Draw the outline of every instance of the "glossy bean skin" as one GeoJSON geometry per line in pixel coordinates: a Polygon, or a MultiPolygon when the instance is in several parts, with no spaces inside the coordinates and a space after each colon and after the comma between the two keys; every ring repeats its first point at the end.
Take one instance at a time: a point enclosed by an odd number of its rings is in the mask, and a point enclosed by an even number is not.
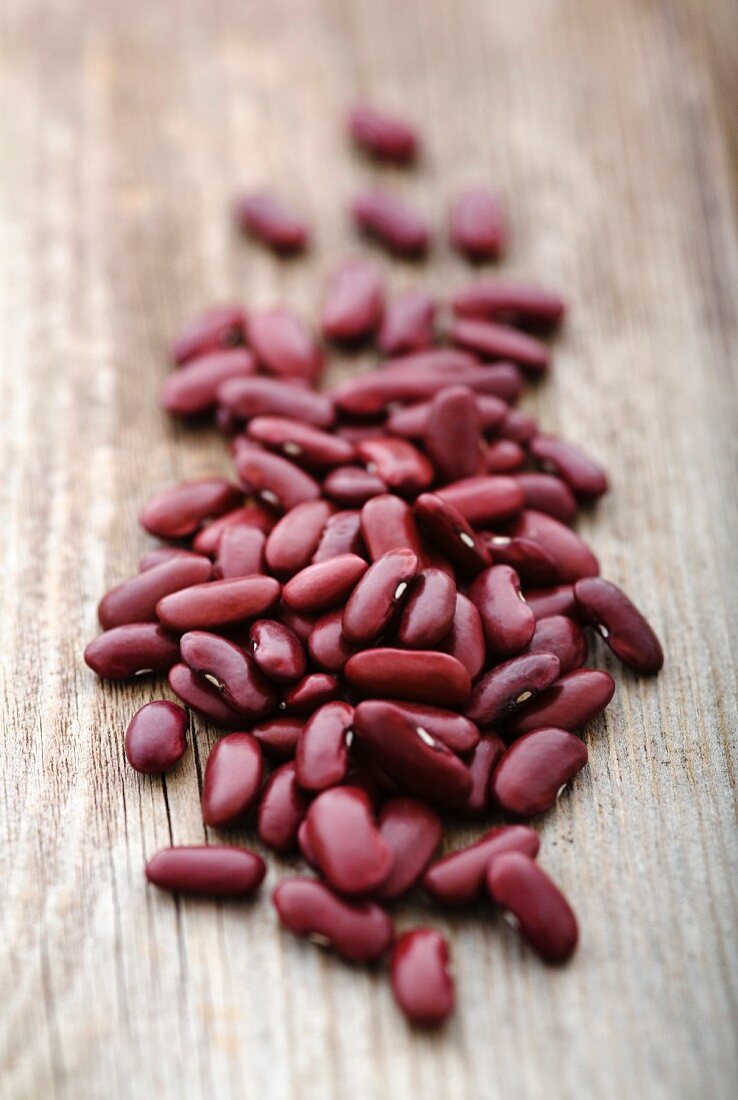
{"type": "Polygon", "coordinates": [[[423,438],[426,451],[435,469],[438,478],[443,482],[451,482],[475,475],[479,468],[481,453],[481,419],[473,391],[465,386],[450,386],[435,395],[430,404],[424,427],[423,438]]]}
{"type": "Polygon", "coordinates": [[[486,570],[476,578],[469,591],[469,595],[480,613],[488,650],[500,659],[518,654],[530,643],[535,630],[535,617],[520,593],[520,583],[517,573],[511,567],[504,565],[495,565],[486,570]]]}
{"type": "Polygon", "coordinates": [[[513,440],[500,439],[490,443],[484,452],[483,458],[484,470],[490,474],[504,474],[517,471],[526,463],[526,452],[522,446],[513,440]]]}
{"type": "Polygon", "coordinates": [[[383,807],[378,820],[380,833],[393,854],[393,863],[389,875],[375,892],[375,896],[384,902],[404,895],[420,878],[428,866],[442,839],[442,823],[437,813],[424,803],[412,798],[399,797],[390,800],[383,807]]]}
{"type": "Polygon", "coordinates": [[[479,731],[473,722],[463,715],[440,707],[410,702],[398,699],[389,699],[384,701],[389,703],[403,714],[416,728],[420,727],[430,734],[432,738],[441,742],[456,753],[467,754],[475,747],[479,740],[479,731]]]}
{"type": "Polygon", "coordinates": [[[361,695],[385,698],[391,697],[445,707],[461,707],[466,701],[470,692],[470,678],[466,669],[459,661],[447,654],[435,651],[377,648],[358,653],[349,659],[344,669],[344,675],[349,684],[361,695]]]}
{"type": "Polygon", "coordinates": [[[315,624],[308,640],[308,650],[313,661],[324,671],[335,673],[341,672],[346,663],[361,647],[349,641],[344,634],[342,628],[343,608],[339,607],[321,617],[315,624]]]}
{"type": "Polygon", "coordinates": [[[455,610],[452,625],[448,635],[442,641],[439,646],[441,650],[456,658],[467,670],[473,682],[483,669],[486,657],[486,646],[481,618],[475,605],[469,598],[461,593],[457,593],[455,610]]]}
{"type": "Polygon", "coordinates": [[[225,897],[239,897],[251,894],[259,887],[266,873],[266,865],[259,855],[246,848],[226,846],[204,845],[165,848],[156,853],[146,864],[146,879],[161,889],[200,896],[225,897]]]}
{"type": "Polygon", "coordinates": [[[249,632],[249,647],[254,660],[261,672],[271,681],[279,683],[292,683],[304,676],[307,666],[305,650],[298,636],[285,625],[274,620],[264,619],[252,623],[249,632]]]}
{"type": "Polygon", "coordinates": [[[511,327],[494,322],[472,318],[460,317],[451,323],[450,336],[451,340],[460,347],[478,354],[486,359],[512,361],[532,373],[541,374],[548,370],[550,359],[548,348],[536,338],[511,327]]]}
{"type": "Polygon", "coordinates": [[[210,561],[204,556],[178,556],[146,570],[114,587],[103,597],[98,606],[98,619],[104,630],[128,623],[156,621],[156,604],[163,597],[187,587],[210,580],[212,569],[210,561]]]}
{"type": "Polygon", "coordinates": [[[533,860],[519,852],[510,852],[497,856],[491,861],[487,873],[487,888],[493,901],[516,918],[521,933],[528,943],[545,962],[552,964],[562,964],[569,960],[577,947],[578,929],[576,918],[566,899],[555,884],[533,860]]]}
{"type": "Polygon", "coordinates": [[[545,812],[553,806],[562,787],[571,782],[588,760],[587,748],[579,738],[565,730],[549,727],[534,730],[515,741],[504,753],[497,766],[492,781],[491,791],[497,804],[505,811],[519,817],[529,817],[545,812]]]}
{"type": "Polygon", "coordinates": [[[452,305],[455,313],[459,316],[474,317],[533,327],[555,327],[563,318],[565,311],[565,303],[559,294],[533,284],[505,279],[492,279],[484,278],[466,284],[453,296],[452,305]]]}
{"type": "Polygon", "coordinates": [[[456,606],[456,583],[444,570],[431,567],[419,572],[413,582],[398,623],[397,636],[400,643],[410,648],[427,649],[436,645],[447,635],[453,622],[456,606]]]}
{"type": "Polygon", "coordinates": [[[389,551],[399,548],[408,548],[414,552],[420,562],[424,563],[423,547],[411,507],[397,496],[385,494],[368,501],[360,511],[360,530],[371,561],[375,562],[389,551]]]}
{"type": "Polygon", "coordinates": [[[313,859],[330,886],[338,892],[347,896],[371,894],[388,878],[393,862],[392,851],[374,823],[371,801],[362,789],[348,786],[336,786],[321,792],[310,806],[306,817],[309,846],[313,859]]]}
{"type": "Polygon", "coordinates": [[[490,554],[484,542],[476,533],[461,513],[450,503],[435,493],[427,493],[419,496],[413,507],[413,513],[422,533],[435,548],[459,570],[473,577],[491,564],[490,554]]]}
{"type": "Polygon", "coordinates": [[[268,192],[258,191],[245,193],[238,196],[234,203],[234,215],[239,228],[254,239],[281,254],[292,254],[303,251],[308,243],[309,233],[306,222],[299,216],[279,197],[268,192]]]}
{"type": "MultiPolygon", "coordinates": [[[[508,363],[477,365],[472,358],[468,363],[429,364],[415,363],[405,364],[405,360],[399,360],[400,366],[385,366],[382,370],[356,376],[340,384],[333,392],[336,404],[347,413],[359,416],[373,416],[398,402],[408,403],[429,401],[438,391],[450,385],[466,385],[477,394],[494,396],[509,403],[516,402],[522,390],[522,378],[519,370],[514,364],[508,363]]],[[[252,379],[226,383],[221,389],[245,387],[252,379]]],[[[433,350],[406,357],[412,359],[434,355],[433,350]]]]}
{"type": "Polygon", "coordinates": [[[355,509],[336,512],[327,519],[321,535],[320,540],[311,560],[313,564],[330,559],[344,553],[352,553],[365,557],[365,551],[361,535],[360,522],[360,512],[355,509]]]}
{"type": "Polygon", "coordinates": [[[369,500],[386,492],[387,486],[376,472],[357,465],[335,467],[326,477],[323,482],[323,493],[338,505],[344,508],[358,508],[369,500]]]}
{"type": "Polygon", "coordinates": [[[199,629],[205,630],[257,618],[276,604],[280,594],[280,585],[274,578],[261,575],[253,575],[247,577],[207,582],[182,589],[163,598],[157,603],[156,612],[161,622],[169,628],[182,632],[199,629]]]}
{"type": "Polygon", "coordinates": [[[257,830],[259,838],[265,845],[279,852],[289,851],[295,846],[298,829],[308,809],[308,797],[297,784],[295,762],[290,761],[275,769],[261,795],[258,811],[257,830]]]}
{"type": "Polygon", "coordinates": [[[334,701],[326,704],[315,711],[306,723],[298,741],[296,755],[296,774],[299,785],[305,790],[320,791],[338,784],[345,779],[349,769],[348,738],[353,720],[353,707],[341,701],[334,701]]]}
{"type": "Polygon", "coordinates": [[[565,524],[569,524],[576,518],[578,507],[576,499],[566,483],[550,474],[531,472],[523,472],[514,476],[523,490],[525,508],[545,513],[565,524]]]}
{"type": "Polygon", "coordinates": [[[612,583],[598,577],[592,577],[577,582],[574,587],[574,594],[578,610],[586,622],[592,624],[618,658],[629,667],[642,674],[654,674],[660,670],[664,660],[662,647],[651,626],[625,593],[612,583]]]}
{"type": "Polygon", "coordinates": [[[163,539],[179,539],[193,535],[206,520],[222,515],[241,503],[242,492],[222,477],[211,477],[182,482],[158,494],[147,502],[140,514],[140,523],[150,534],[163,539]]]}
{"type": "Polygon", "coordinates": [[[554,436],[539,434],[529,445],[530,454],[545,467],[554,471],[569,487],[576,496],[587,499],[596,499],[608,491],[608,482],[605,473],[598,465],[576,446],[554,436]]]}
{"type": "Polygon", "coordinates": [[[521,511],[523,504],[523,491],[513,478],[501,476],[483,476],[471,477],[454,482],[437,490],[437,495],[457,509],[472,526],[482,526],[511,518],[521,511]]]}
{"type": "Polygon", "coordinates": [[[506,236],[504,220],[500,203],[498,197],[487,188],[476,187],[468,189],[456,197],[451,204],[449,219],[449,232],[451,243],[457,251],[470,260],[475,261],[494,259],[500,255],[504,248],[506,236]]]}
{"type": "Polygon", "coordinates": [[[533,637],[525,652],[531,654],[555,654],[559,661],[561,676],[582,667],[586,662],[588,651],[587,636],[575,621],[565,616],[556,615],[538,619],[533,637]]]}
{"type": "Polygon", "coordinates": [[[186,710],[176,704],[161,699],[144,705],[134,715],[127,728],[125,736],[125,755],[131,767],[144,774],[160,774],[169,770],[180,760],[187,748],[186,736],[188,721],[186,710]]]}
{"type": "Polygon", "coordinates": [[[267,756],[278,761],[291,760],[295,755],[298,742],[305,723],[304,719],[295,717],[279,716],[253,726],[251,732],[267,756]]]}
{"type": "Polygon", "coordinates": [[[369,962],[381,958],[390,947],[393,939],[393,926],[387,914],[376,903],[349,901],[339,897],[323,884],[303,876],[282,880],[273,893],[273,902],[282,924],[295,934],[311,937],[325,943],[346,959],[356,962],[369,962]]]}
{"type": "Polygon", "coordinates": [[[426,456],[406,440],[388,436],[364,441],[357,445],[357,453],[369,470],[375,472],[386,486],[400,495],[416,495],[429,487],[434,479],[434,471],[426,456]]]}
{"type": "Polygon", "coordinates": [[[416,159],[420,144],[416,131],[410,124],[394,115],[368,104],[363,103],[355,106],[348,113],[347,124],[350,137],[357,147],[378,161],[401,165],[411,164],[416,159]]]}
{"type": "Polygon", "coordinates": [[[312,500],[299,504],[284,515],[269,534],[265,548],[265,558],[270,570],[277,576],[281,578],[291,577],[310,564],[313,556],[320,542],[325,525],[332,513],[332,506],[325,500],[312,500]]]}
{"type": "Polygon", "coordinates": [[[277,700],[275,691],[248,653],[235,643],[215,634],[198,630],[185,633],[180,640],[180,649],[183,660],[193,671],[200,674],[221,692],[226,703],[247,717],[254,719],[264,716],[274,710],[277,700]]]}
{"type": "Polygon", "coordinates": [[[167,671],[179,661],[179,639],[157,623],[130,623],[107,631],[89,642],[84,652],[85,663],[101,678],[119,680],[149,673],[167,671]]]}
{"type": "Polygon", "coordinates": [[[162,545],[153,548],[143,554],[139,561],[139,572],[144,572],[164,563],[172,560],[176,558],[194,558],[198,559],[203,556],[193,551],[173,546],[166,546],[162,545]]]}
{"type": "Polygon", "coordinates": [[[250,420],[245,433],[250,439],[289,458],[312,470],[323,471],[334,466],[352,462],[355,457],[355,446],[335,435],[293,419],[273,416],[259,416],[250,420]]]}
{"type": "Polygon", "coordinates": [[[515,711],[555,683],[560,676],[560,663],[558,657],[548,652],[520,655],[491,668],[474,684],[466,712],[467,716],[478,724],[485,726],[494,725],[510,717],[515,711]]]}
{"type": "Polygon", "coordinates": [[[221,738],[212,748],[208,757],[204,775],[202,801],[203,819],[206,825],[217,828],[223,828],[241,821],[253,807],[258,797],[263,777],[263,763],[261,750],[258,742],[250,733],[236,732],[221,738]]]}
{"type": "Polygon", "coordinates": [[[282,598],[288,606],[300,612],[315,612],[324,611],[337,604],[344,602],[366,572],[368,567],[364,559],[352,554],[344,554],[317,564],[311,564],[292,577],[283,588],[282,598]]]}
{"type": "Polygon", "coordinates": [[[365,644],[379,637],[386,629],[409,594],[409,585],[417,570],[418,559],[411,549],[397,548],[383,555],[368,568],[354,588],[343,612],[342,621],[342,633],[351,643],[365,644]]]}
{"type": "Polygon", "coordinates": [[[351,216],[358,229],[395,255],[412,259],[424,255],[429,247],[431,236],[425,220],[420,216],[396,194],[376,189],[364,191],[355,198],[351,205],[351,216]]]}
{"type": "Polygon", "coordinates": [[[242,307],[234,304],[227,304],[214,307],[186,324],[172,344],[171,357],[176,364],[181,365],[192,359],[243,344],[245,340],[246,317],[242,307]]]}
{"type": "Polygon", "coordinates": [[[168,680],[172,691],[190,708],[220,726],[230,729],[237,729],[244,724],[244,715],[229,704],[218,689],[184,663],[173,664],[169,671],[168,680]]]}
{"type": "Polygon", "coordinates": [[[471,790],[471,779],[468,768],[446,745],[413,722],[394,704],[378,700],[358,704],[354,716],[354,731],[360,744],[370,752],[373,761],[408,793],[442,806],[462,805],[471,790]]]}
{"type": "Polygon", "coordinates": [[[493,535],[485,538],[492,561],[496,564],[505,564],[514,569],[524,585],[543,586],[555,583],[559,578],[558,563],[552,554],[542,545],[529,538],[493,535]]]}
{"type": "Polygon", "coordinates": [[[550,586],[543,588],[530,589],[526,590],[526,599],[537,620],[561,615],[574,619],[578,618],[578,610],[574,594],[574,588],[572,584],[550,586]]]}
{"type": "Polygon", "coordinates": [[[384,295],[379,273],[375,265],[363,259],[352,259],[341,264],[329,277],[321,312],[321,328],[325,338],[339,342],[354,342],[370,336],[377,328],[382,317],[384,295]]]}
{"type": "Polygon", "coordinates": [[[380,351],[385,355],[392,356],[421,351],[431,347],[433,343],[436,306],[434,299],[422,291],[408,290],[387,302],[377,340],[380,351]]]}
{"type": "Polygon", "coordinates": [[[197,416],[212,410],[217,402],[217,395],[220,385],[232,378],[252,377],[256,372],[256,360],[247,348],[235,348],[211,353],[197,358],[170,375],[165,381],[160,392],[160,403],[167,412],[185,417],[197,416]]]}
{"type": "Polygon", "coordinates": [[[268,504],[284,512],[288,512],[302,503],[319,499],[321,487],[315,479],[292,462],[281,456],[262,449],[257,445],[240,438],[234,451],[234,464],[242,485],[268,504]]]}
{"type": "Polygon", "coordinates": [[[264,574],[264,553],[266,537],[259,528],[245,525],[226,527],[220,538],[213,568],[213,579],[234,579],[255,574],[264,574]]]}
{"type": "Polygon", "coordinates": [[[489,734],[481,737],[470,759],[469,766],[472,782],[471,790],[463,809],[464,816],[481,817],[488,813],[490,805],[490,781],[495,768],[505,750],[505,744],[496,734],[489,734]]]}
{"type": "MultiPolygon", "coordinates": [[[[390,411],[386,424],[390,432],[412,439],[422,439],[433,398],[431,401],[419,401],[407,406],[390,411]]],[[[507,402],[498,397],[473,391],[481,428],[485,432],[497,429],[511,412],[507,402]]],[[[442,393],[455,384],[450,380],[445,388],[437,392],[442,393]]]]}
{"type": "Polygon", "coordinates": [[[317,617],[312,615],[301,614],[290,608],[285,603],[280,603],[272,615],[272,618],[286,626],[297,636],[302,643],[306,644],[314,627],[317,617]]]}
{"type": "Polygon", "coordinates": [[[277,518],[274,513],[257,502],[253,501],[245,505],[231,511],[207,524],[197,534],[193,542],[193,549],[200,554],[212,557],[217,555],[221,539],[226,530],[237,527],[253,527],[267,535],[274,526],[277,518]]]}
{"type": "Polygon", "coordinates": [[[449,906],[461,906],[469,904],[479,896],[485,883],[485,874],[490,861],[509,851],[524,852],[529,859],[535,859],[540,847],[539,835],[531,828],[521,825],[503,826],[491,829],[479,840],[444,857],[432,865],[423,877],[422,884],[427,893],[438,903],[449,906]]]}
{"type": "Polygon", "coordinates": [[[398,1005],[411,1024],[424,1029],[436,1028],[442,1025],[453,1012],[455,1004],[455,988],[450,966],[450,953],[447,941],[441,934],[431,928],[416,928],[402,934],[397,941],[392,954],[390,974],[393,995],[398,1005]]]}
{"type": "Polygon", "coordinates": [[[340,694],[338,681],[335,676],[324,672],[314,672],[308,674],[299,681],[291,686],[284,692],[280,706],[289,714],[300,715],[310,715],[323,705],[337,698],[340,694]]]}
{"type": "Polygon", "coordinates": [[[578,535],[549,515],[526,508],[511,525],[507,533],[512,537],[528,538],[540,543],[555,561],[561,583],[571,583],[583,577],[596,575],[599,571],[599,563],[590,549],[578,535]]]}
{"type": "Polygon", "coordinates": [[[597,715],[608,705],[613,696],[615,687],[613,679],[607,672],[588,668],[581,668],[568,674],[527,704],[505,724],[504,733],[507,738],[517,737],[538,728],[549,726],[574,731],[580,728],[597,715]]]}
{"type": "Polygon", "coordinates": [[[241,421],[261,416],[274,416],[297,420],[321,429],[331,427],[335,414],[333,403],[328,395],[299,387],[275,378],[256,377],[233,379],[221,384],[217,392],[218,401],[241,421]]]}

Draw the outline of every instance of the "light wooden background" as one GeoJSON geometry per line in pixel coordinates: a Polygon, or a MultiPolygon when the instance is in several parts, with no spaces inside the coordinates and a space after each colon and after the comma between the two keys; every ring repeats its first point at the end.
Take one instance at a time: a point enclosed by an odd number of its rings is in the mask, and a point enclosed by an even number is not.
{"type": "MultiPolygon", "coordinates": [[[[731,175],[738,134],[735,6],[730,1],[566,0],[168,0],[5,0],[0,11],[0,295],[2,548],[0,642],[3,674],[0,1013],[3,1098],[250,1098],[331,1100],[728,1097],[736,1082],[736,841],[734,807],[736,724],[736,298],[738,269],[731,175]],[[281,298],[312,311],[326,265],[355,246],[342,209],[355,187],[373,175],[343,144],[340,111],[358,94],[398,106],[421,122],[429,152],[421,171],[396,183],[436,219],[453,189],[469,181],[490,180],[507,195],[513,242],[506,268],[568,290],[573,314],[557,349],[555,376],[527,401],[548,427],[586,445],[612,471],[613,493],[584,525],[608,574],[637,596],[664,639],[668,666],[653,683],[617,671],[617,699],[588,735],[592,766],[543,824],[543,861],[569,893],[581,918],[581,950],[567,970],[547,971],[485,910],[454,919],[407,908],[399,921],[430,919],[453,940],[460,1010],[442,1036],[411,1035],[395,1011],[384,976],[353,969],[279,932],[266,897],[250,906],[179,902],[144,887],[143,860],[162,844],[203,841],[197,789],[211,733],[205,730],[165,784],[138,776],[125,766],[121,739],[129,716],[161,686],[102,687],[82,664],[82,645],[95,631],[95,603],[105,588],[133,571],[146,540],[136,527],[137,509],[152,491],[180,477],[229,468],[222,446],[210,432],[189,433],[167,422],[156,407],[167,336],[199,306],[234,294],[254,306],[281,298]],[[281,264],[232,235],[225,209],[236,184],[278,184],[315,222],[318,246],[308,262],[281,264]]],[[[418,280],[446,294],[468,274],[441,241],[426,267],[386,266],[394,287],[418,280]]],[[[271,860],[267,890],[286,868],[271,860]]]]}

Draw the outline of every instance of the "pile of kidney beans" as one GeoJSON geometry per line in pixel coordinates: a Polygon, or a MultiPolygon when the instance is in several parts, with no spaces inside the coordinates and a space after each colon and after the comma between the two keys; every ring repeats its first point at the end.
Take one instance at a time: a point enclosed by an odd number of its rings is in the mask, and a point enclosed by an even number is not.
{"type": "MultiPolygon", "coordinates": [[[[546,372],[550,352],[541,335],[554,329],[565,311],[558,294],[506,278],[478,278],[456,292],[442,332],[434,299],[417,289],[387,300],[375,264],[355,257],[337,266],[327,283],[319,324],[326,344],[374,341],[383,358],[376,370],[351,377],[331,390],[318,390],[325,350],[302,320],[285,305],[249,314],[235,304],[212,309],[186,327],[172,347],[176,369],[163,385],[162,404],[169,413],[186,418],[211,417],[230,438],[235,478],[207,477],[167,488],[144,505],[140,523],[164,543],[144,554],[138,574],[110,590],[98,605],[102,633],[86,647],[85,660],[100,677],[119,679],[167,672],[172,691],[188,708],[227,730],[207,759],[202,797],[204,823],[220,830],[252,818],[261,844],[280,853],[298,849],[315,875],[283,878],[272,898],[282,924],[356,962],[376,961],[391,951],[391,986],[400,1007],[416,1025],[437,1025],[451,1013],[455,996],[447,941],[430,927],[394,933],[390,904],[418,885],[439,906],[464,906],[483,896],[509,914],[527,942],[547,963],[565,962],[577,946],[577,921],[563,894],[536,861],[540,837],[525,821],[547,811],[588,760],[578,731],[608,705],[615,687],[610,674],[587,666],[587,628],[594,628],[624,663],[641,674],[656,673],[664,660],[657,637],[627,595],[600,575],[596,556],[571,527],[578,513],[607,490],[606,476],[592,460],[515,408],[525,378],[546,372]],[[436,860],[445,818],[497,821],[477,842],[436,860]]],[[[264,860],[245,847],[212,844],[161,850],[146,865],[148,880],[170,890],[229,897],[252,893],[265,877],[264,860]]],[[[163,699],[140,708],[124,738],[127,759],[140,773],[162,773],[186,752],[187,712],[163,699]]],[[[351,210],[358,227],[394,253],[416,257],[432,239],[425,222],[387,190],[359,195],[351,210]]],[[[497,257],[506,231],[496,196],[476,188],[452,203],[449,228],[452,245],[474,261],[497,257]]],[[[309,243],[308,226],[275,196],[259,193],[239,197],[234,212],[242,230],[279,252],[298,252],[309,243]]],[[[418,155],[418,136],[404,123],[363,106],[349,116],[355,143],[376,159],[410,164],[418,155]]]]}

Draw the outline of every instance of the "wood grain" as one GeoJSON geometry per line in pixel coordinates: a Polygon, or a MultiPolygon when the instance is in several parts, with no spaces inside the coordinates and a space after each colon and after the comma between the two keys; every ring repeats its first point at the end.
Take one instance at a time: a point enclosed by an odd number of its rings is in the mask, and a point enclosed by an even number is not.
{"type": "MultiPolygon", "coordinates": [[[[0,14],[0,308],[2,515],[2,944],[0,966],[2,1097],[173,1097],[366,1098],[711,1097],[732,1096],[736,1078],[736,759],[737,395],[735,177],[737,8],[727,0],[518,0],[511,4],[466,0],[172,0],[168,3],[6,0],[0,14]],[[414,1036],[398,1018],[384,976],[351,968],[278,932],[267,900],[246,906],[175,902],[144,887],[142,863],[160,844],[203,840],[197,788],[212,732],[198,724],[192,750],[165,782],[137,776],[124,765],[121,736],[132,711],[162,687],[100,685],[80,660],[103,589],[133,571],[146,540],[135,524],[139,506],[153,490],[182,476],[229,468],[223,446],[210,431],[186,432],[156,409],[168,335],[202,304],[234,295],[254,306],[281,298],[314,311],[326,265],[356,246],[341,211],[352,190],[375,174],[346,149],[338,118],[346,103],[361,94],[401,108],[422,123],[429,152],[419,173],[392,179],[438,222],[452,191],[466,181],[492,180],[507,197],[513,238],[506,270],[535,276],[571,294],[571,321],[557,346],[555,376],[526,401],[547,427],[589,447],[612,471],[613,493],[583,525],[609,574],[637,597],[663,637],[669,663],[655,683],[614,670],[620,689],[606,717],[589,730],[590,768],[542,825],[544,863],[570,894],[581,918],[582,948],[571,967],[551,973],[521,949],[511,931],[483,911],[452,920],[408,905],[399,923],[429,919],[452,939],[460,991],[458,1015],[441,1037],[414,1036]],[[234,237],[225,211],[237,184],[275,182],[314,219],[318,245],[307,262],[280,263],[234,237]]],[[[468,274],[440,238],[431,262],[420,269],[386,264],[392,286],[418,281],[446,294],[468,274]]],[[[267,890],[288,864],[272,860],[267,890]]]]}

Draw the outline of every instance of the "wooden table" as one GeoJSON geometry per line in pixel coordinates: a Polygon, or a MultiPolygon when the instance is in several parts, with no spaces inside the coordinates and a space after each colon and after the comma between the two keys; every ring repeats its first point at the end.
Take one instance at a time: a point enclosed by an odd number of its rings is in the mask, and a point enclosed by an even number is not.
{"type": "MultiPolygon", "coordinates": [[[[728,1],[554,0],[351,0],[176,3],[6,0],[0,22],[2,470],[3,845],[2,1096],[10,1098],[206,1097],[349,1098],[728,1097],[736,1080],[736,839],[733,805],[736,758],[736,241],[731,172],[737,148],[735,6],[728,1]],[[147,540],[136,526],[137,509],[153,490],[182,477],[229,468],[216,434],[173,425],[156,408],[169,334],[202,305],[235,295],[252,307],[279,299],[313,312],[326,268],[356,244],[342,210],[355,187],[376,176],[345,146],[340,113],[358,95],[396,106],[421,123],[429,152],[418,173],[386,174],[439,224],[449,195],[467,181],[491,181],[507,197],[512,243],[504,268],[564,288],[572,300],[571,320],[557,344],[555,374],[525,402],[549,428],[587,446],[611,471],[613,492],[580,527],[594,542],[605,572],[635,595],[663,638],[669,661],[657,681],[635,679],[600,651],[596,660],[618,676],[617,700],[587,733],[591,766],[541,824],[543,862],[572,898],[582,922],[581,949],[563,971],[547,970],[485,909],[455,919],[415,906],[398,910],[401,925],[427,919],[451,938],[459,986],[459,1013],[441,1036],[413,1035],[398,1016],[384,975],[353,968],[278,931],[267,892],[291,862],[272,860],[263,900],[247,906],[176,901],[144,886],[143,860],[163,844],[203,841],[197,789],[213,732],[199,725],[192,749],[165,782],[141,777],[125,766],[121,735],[136,706],[162,693],[162,684],[101,685],[81,662],[82,647],[96,631],[95,605],[104,589],[133,571],[147,540]],[[314,223],[317,246],[305,262],[280,263],[233,234],[226,209],[235,187],[271,183],[299,203],[314,223]]],[[[384,264],[393,288],[419,281],[445,295],[469,274],[441,237],[428,265],[384,264]]]]}

